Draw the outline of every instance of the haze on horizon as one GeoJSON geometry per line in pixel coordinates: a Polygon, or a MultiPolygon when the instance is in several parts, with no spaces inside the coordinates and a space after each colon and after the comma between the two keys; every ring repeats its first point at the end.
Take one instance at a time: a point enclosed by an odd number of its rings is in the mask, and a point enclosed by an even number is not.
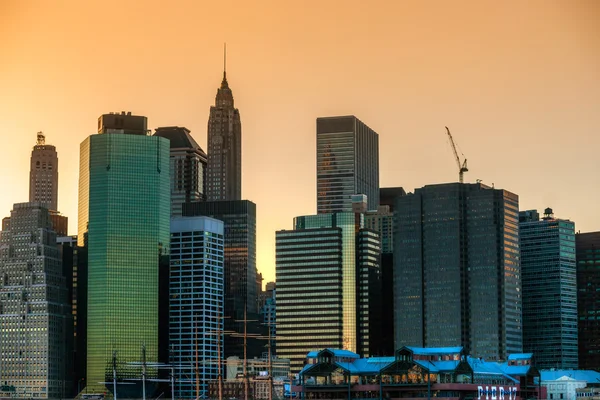
{"type": "Polygon", "coordinates": [[[257,203],[257,265],[267,281],[274,280],[274,231],[291,228],[294,216],[316,214],[315,119],[320,116],[354,114],[380,134],[380,187],[403,186],[408,192],[427,184],[458,181],[458,172],[443,126],[449,126],[470,167],[464,182],[479,180],[519,194],[521,209],[552,207],[557,217],[572,219],[581,232],[600,230],[600,216],[595,207],[600,194],[600,134],[600,2],[592,0],[504,1],[323,1],[285,2],[272,0],[216,2],[181,1],[169,3],[148,0],[142,7],[132,1],[84,1],[30,2],[6,0],[0,2],[0,172],[4,187],[0,199],[0,217],[9,215],[13,203],[28,201],[29,159],[37,131],[44,131],[47,142],[56,146],[59,154],[59,210],[70,218],[70,234],[76,234],[79,144],[96,130],[97,116],[113,111],[128,111],[148,117],[150,128],[173,125],[188,127],[205,152],[209,110],[222,77],[222,47],[227,42],[227,77],[242,119],[242,197],[257,203]]]}

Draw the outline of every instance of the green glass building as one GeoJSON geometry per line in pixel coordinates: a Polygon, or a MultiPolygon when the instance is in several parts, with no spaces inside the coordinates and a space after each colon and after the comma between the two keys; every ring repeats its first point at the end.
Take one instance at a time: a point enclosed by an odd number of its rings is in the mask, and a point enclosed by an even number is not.
{"type": "MultiPolygon", "coordinates": [[[[140,369],[131,367],[126,363],[141,362],[143,346],[147,362],[157,362],[159,347],[159,259],[168,253],[170,236],[169,140],[158,136],[148,136],[146,129],[130,130],[107,126],[104,114],[99,120],[99,134],[88,137],[80,146],[80,164],[78,237],[81,242],[87,232],[88,239],[88,295],[87,364],[86,393],[93,393],[104,389],[102,382],[112,380],[112,355],[116,350],[118,378],[141,377],[140,369]]],[[[135,396],[131,391],[136,385],[118,385],[119,397],[135,396]]],[[[136,119],[145,117],[130,116],[136,119]]],[[[149,376],[157,372],[150,371],[149,376]]]]}

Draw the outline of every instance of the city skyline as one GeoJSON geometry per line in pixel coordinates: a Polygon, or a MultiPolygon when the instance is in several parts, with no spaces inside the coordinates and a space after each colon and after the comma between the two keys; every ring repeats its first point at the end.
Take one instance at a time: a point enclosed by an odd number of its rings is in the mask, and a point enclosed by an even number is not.
{"type": "Polygon", "coordinates": [[[59,152],[61,192],[58,209],[70,219],[70,234],[76,233],[79,143],[95,132],[94,120],[103,112],[129,110],[149,118],[149,127],[186,126],[203,149],[208,149],[206,138],[208,112],[222,74],[222,43],[228,42],[228,81],[236,93],[236,105],[243,113],[243,197],[257,203],[257,266],[267,282],[275,279],[275,230],[290,229],[293,216],[313,214],[315,208],[315,123],[317,117],[354,114],[380,135],[380,187],[403,186],[408,192],[430,183],[457,182],[458,173],[443,127],[448,125],[469,162],[466,183],[479,179],[519,194],[521,209],[548,206],[561,210],[562,217],[577,221],[577,229],[586,232],[600,229],[600,215],[589,214],[600,191],[594,175],[600,165],[594,151],[600,143],[600,137],[595,134],[600,118],[595,111],[600,108],[600,33],[593,23],[600,14],[600,4],[590,1],[486,4],[470,2],[437,5],[432,12],[426,4],[381,2],[376,7],[350,1],[343,10],[328,4],[307,3],[304,9],[263,1],[260,7],[186,4],[179,9],[165,9],[150,1],[144,11],[147,24],[159,27],[140,31],[124,23],[140,10],[131,3],[30,5],[8,1],[0,5],[0,50],[5,61],[0,66],[0,145],[11,150],[0,161],[1,176],[8,190],[0,199],[3,216],[9,215],[12,204],[28,200],[29,155],[37,132],[42,130],[59,152]],[[119,11],[110,17],[113,24],[123,26],[116,31],[87,29],[112,8],[119,11]],[[353,24],[329,23],[333,17],[361,24],[364,30],[355,30],[353,24]],[[231,30],[224,30],[218,17],[226,10],[231,30]],[[123,62],[111,63],[111,56],[99,57],[105,48],[123,62]],[[179,54],[186,61],[176,67],[171,60],[179,54]],[[139,58],[152,60],[140,67],[139,58]],[[304,30],[307,19],[314,30],[304,30]]]}

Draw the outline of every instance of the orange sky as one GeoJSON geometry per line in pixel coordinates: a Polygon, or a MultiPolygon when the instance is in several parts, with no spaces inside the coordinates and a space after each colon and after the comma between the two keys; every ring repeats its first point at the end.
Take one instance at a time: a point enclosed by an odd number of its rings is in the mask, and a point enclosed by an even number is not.
{"type": "Polygon", "coordinates": [[[168,1],[52,1],[0,0],[0,175],[3,185],[0,197],[0,215],[8,215],[13,203],[28,200],[29,157],[38,129],[59,149],[59,209],[70,218],[70,232],[76,234],[79,143],[96,130],[97,117],[102,113],[125,110],[148,117],[150,128],[168,125],[186,126],[205,150],[208,112],[221,79],[223,41],[228,45],[228,79],[242,118],[243,156],[243,197],[258,203],[258,267],[268,281],[274,279],[274,231],[291,228],[293,216],[315,213],[315,117],[353,113],[380,134],[380,186],[403,186],[408,192],[426,184],[457,181],[457,170],[443,127],[449,125],[470,166],[466,181],[480,180],[519,194],[521,209],[553,207],[557,216],[574,220],[579,231],[600,230],[600,214],[597,207],[600,191],[600,2],[595,0],[533,1],[366,1],[342,0],[168,1]]]}

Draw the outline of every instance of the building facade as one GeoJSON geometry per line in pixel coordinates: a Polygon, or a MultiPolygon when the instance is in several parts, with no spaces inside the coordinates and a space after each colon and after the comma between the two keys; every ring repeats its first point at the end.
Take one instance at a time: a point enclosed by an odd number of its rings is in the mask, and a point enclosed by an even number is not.
{"type": "Polygon", "coordinates": [[[522,352],[521,277],[519,257],[518,218],[518,196],[507,191],[490,188],[480,183],[474,184],[453,183],[426,186],[396,200],[394,239],[394,325],[396,348],[403,343],[413,346],[440,347],[462,345],[470,352],[491,360],[506,359],[508,354],[522,352]]]}
{"type": "Polygon", "coordinates": [[[181,216],[182,204],[189,202],[203,201],[206,200],[206,173],[207,157],[203,150],[192,137],[189,130],[184,127],[163,127],[157,128],[154,135],[169,139],[170,143],[170,163],[171,185],[171,216],[181,216]]]}
{"type": "Polygon", "coordinates": [[[600,232],[576,233],[577,286],[578,290],[577,294],[578,314],[578,339],[579,367],[583,369],[591,369],[600,370],[600,320],[598,316],[600,312],[600,267],[600,232]]]}
{"type": "MultiPolygon", "coordinates": [[[[230,318],[225,319],[225,330],[243,332],[243,323],[237,322],[245,319],[258,320],[258,298],[256,282],[257,269],[256,264],[256,206],[253,202],[246,200],[237,201],[197,202],[183,204],[183,216],[206,216],[224,221],[225,316],[230,318]]],[[[236,355],[243,358],[243,340],[238,337],[226,336],[225,341],[225,356],[236,355]]],[[[247,348],[249,356],[260,356],[265,342],[260,343],[250,340],[247,348]]],[[[248,332],[258,333],[258,324],[249,324],[248,332]]]]}
{"type": "Polygon", "coordinates": [[[379,165],[378,134],[354,116],[341,116],[318,118],[316,124],[317,136],[316,165],[317,177],[317,213],[352,212],[352,195],[362,194],[367,196],[368,210],[377,210],[379,195],[379,165]]]}
{"type": "Polygon", "coordinates": [[[379,236],[376,232],[364,229],[364,215],[359,213],[336,213],[297,217],[294,222],[294,230],[276,232],[276,263],[277,289],[276,293],[277,353],[279,357],[290,359],[292,372],[297,372],[301,369],[305,355],[310,350],[322,348],[343,348],[369,355],[375,337],[369,329],[376,327],[379,322],[373,320],[378,305],[379,265],[380,245],[379,236]]]}
{"type": "Polygon", "coordinates": [[[58,210],[58,157],[56,147],[45,143],[45,135],[41,132],[37,132],[37,142],[33,149],[31,156],[30,168],[29,199],[30,202],[38,202],[42,204],[50,210],[54,211],[58,210]]]}
{"type": "Polygon", "coordinates": [[[578,369],[577,310],[577,289],[575,241],[575,224],[571,221],[554,218],[551,208],[547,208],[542,219],[536,210],[523,211],[519,213],[519,231],[521,260],[523,324],[523,351],[535,353],[537,366],[542,369],[578,369]]]}
{"type": "Polygon", "coordinates": [[[241,159],[242,155],[241,146],[241,123],[239,110],[234,107],[234,99],[224,71],[221,85],[217,92],[214,106],[211,106],[208,124],[208,133],[207,137],[208,147],[207,184],[206,185],[208,201],[228,201],[241,200],[241,159]]]}
{"type": "MultiPolygon", "coordinates": [[[[86,393],[106,390],[101,382],[112,380],[112,358],[116,351],[118,378],[141,377],[141,368],[129,367],[128,363],[141,361],[143,346],[147,362],[158,362],[159,330],[159,276],[161,260],[169,253],[170,232],[169,141],[161,137],[148,136],[145,117],[107,114],[99,118],[99,134],[90,136],[80,144],[80,152],[78,240],[82,247],[87,239],[88,271],[87,358],[86,393]]],[[[124,396],[141,396],[141,385],[121,385],[117,390],[124,396]]],[[[149,377],[156,373],[151,370],[149,377]]]]}
{"type": "Polygon", "coordinates": [[[208,382],[218,378],[219,364],[219,355],[223,355],[223,341],[222,337],[224,309],[223,305],[224,291],[224,226],[222,221],[206,217],[176,217],[171,219],[171,248],[169,284],[170,288],[169,321],[170,364],[180,366],[175,372],[176,385],[175,394],[177,399],[197,398],[208,394],[208,382]],[[200,385],[195,384],[197,368],[200,385]],[[196,387],[201,388],[198,394],[196,387]]]}
{"type": "Polygon", "coordinates": [[[8,226],[0,235],[0,381],[2,385],[0,396],[14,398],[32,398],[41,399],[64,398],[71,395],[72,385],[72,317],[67,285],[62,268],[62,262],[56,242],[56,234],[53,230],[47,203],[15,203],[8,226]]]}

